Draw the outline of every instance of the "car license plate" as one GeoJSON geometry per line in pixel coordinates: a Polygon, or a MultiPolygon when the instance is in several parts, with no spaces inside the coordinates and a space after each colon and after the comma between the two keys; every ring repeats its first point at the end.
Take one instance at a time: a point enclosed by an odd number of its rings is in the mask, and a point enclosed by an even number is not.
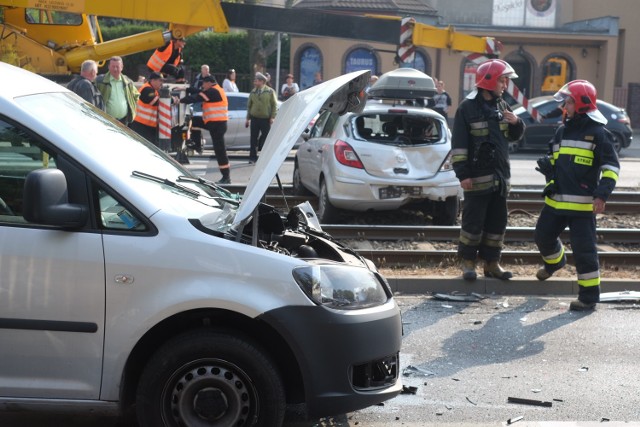
{"type": "Polygon", "coordinates": [[[422,188],[417,186],[387,186],[379,189],[379,199],[388,199],[402,197],[403,195],[416,196],[420,196],[422,193],[422,188]]]}

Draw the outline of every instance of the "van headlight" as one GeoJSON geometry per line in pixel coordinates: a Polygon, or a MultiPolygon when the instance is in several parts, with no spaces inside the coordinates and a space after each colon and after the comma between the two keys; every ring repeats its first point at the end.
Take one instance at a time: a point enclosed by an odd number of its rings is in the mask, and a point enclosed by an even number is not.
{"type": "Polygon", "coordinates": [[[374,273],[367,269],[350,266],[328,265],[312,265],[293,268],[293,276],[296,282],[312,301],[318,304],[336,309],[351,310],[381,305],[387,302],[389,297],[385,291],[384,285],[374,273]]]}

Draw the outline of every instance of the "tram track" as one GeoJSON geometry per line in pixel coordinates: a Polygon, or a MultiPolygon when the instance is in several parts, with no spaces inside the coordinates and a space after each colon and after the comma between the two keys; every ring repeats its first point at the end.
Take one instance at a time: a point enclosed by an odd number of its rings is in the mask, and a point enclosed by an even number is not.
{"type": "MultiPolygon", "coordinates": [[[[455,247],[460,231],[460,226],[370,225],[336,224],[322,224],[323,230],[338,240],[418,243],[423,242],[441,243],[451,241],[451,249],[435,249],[431,250],[415,249],[354,249],[360,254],[372,260],[379,268],[386,267],[421,267],[433,268],[438,265],[454,263],[457,258],[455,247]]],[[[625,228],[598,228],[597,232],[600,262],[613,266],[633,266],[640,265],[640,252],[629,249],[619,250],[615,245],[640,245],[640,230],[625,228]]],[[[534,240],[534,227],[507,227],[505,234],[505,249],[502,253],[502,262],[506,265],[534,265],[540,263],[540,253],[534,250],[508,250],[509,244],[530,246],[534,240]]],[[[543,207],[543,200],[540,196],[541,189],[528,188],[526,189],[512,189],[508,199],[508,209],[510,213],[519,212],[537,213],[543,207]]],[[[263,201],[279,209],[289,208],[307,201],[317,208],[317,198],[313,196],[294,196],[292,186],[270,186],[263,201]]],[[[607,214],[640,214],[640,192],[630,191],[619,191],[611,194],[607,204],[607,214]]],[[[240,185],[227,185],[230,192],[243,194],[245,187],[240,185]]],[[[569,242],[569,233],[567,229],[559,237],[565,242],[569,242]]],[[[566,253],[570,263],[573,257],[572,253],[569,249],[566,253]]]]}
{"type": "MultiPolygon", "coordinates": [[[[353,239],[391,241],[407,240],[412,241],[457,241],[460,231],[460,226],[416,226],[394,225],[356,225],[326,224],[321,227],[336,239],[349,240],[353,239]]],[[[621,243],[634,244],[640,244],[640,230],[636,229],[608,228],[596,229],[599,244],[621,243]]],[[[534,227],[507,227],[504,242],[534,242],[534,227]]],[[[560,236],[563,241],[569,241],[569,233],[566,229],[560,236]]]]}
{"type": "MultiPolygon", "coordinates": [[[[453,264],[457,258],[457,250],[409,250],[361,249],[356,251],[361,255],[373,261],[378,268],[391,267],[426,267],[441,264],[453,264]]],[[[640,252],[602,251],[598,251],[600,263],[605,263],[611,266],[637,266],[640,261],[640,252]]],[[[501,257],[501,263],[507,265],[535,265],[540,264],[541,260],[540,252],[535,251],[503,251],[501,257]]],[[[568,262],[573,264],[573,252],[567,251],[568,262]]]]}
{"type": "MultiPolygon", "coordinates": [[[[292,186],[288,185],[281,188],[274,186],[270,186],[264,198],[264,202],[279,209],[284,209],[308,201],[315,208],[317,208],[317,197],[313,196],[304,196],[294,195],[292,186]]],[[[544,199],[540,196],[542,189],[511,189],[507,203],[508,211],[539,212],[543,205],[544,199]]],[[[622,191],[612,193],[607,203],[607,212],[613,214],[631,214],[640,213],[640,192],[622,191]]],[[[244,185],[228,185],[224,187],[233,193],[238,193],[243,194],[246,189],[244,185]]]]}

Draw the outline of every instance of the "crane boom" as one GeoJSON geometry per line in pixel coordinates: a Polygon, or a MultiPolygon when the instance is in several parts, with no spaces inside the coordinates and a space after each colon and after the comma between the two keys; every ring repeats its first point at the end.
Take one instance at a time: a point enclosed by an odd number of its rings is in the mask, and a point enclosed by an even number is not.
{"type": "Polygon", "coordinates": [[[162,22],[168,22],[178,25],[202,29],[207,28],[212,28],[217,32],[228,32],[229,28],[220,4],[220,0],[188,0],[177,3],[173,0],[119,0],[97,1],[71,0],[1,0],[0,5],[10,7],[31,8],[90,15],[162,22]]]}

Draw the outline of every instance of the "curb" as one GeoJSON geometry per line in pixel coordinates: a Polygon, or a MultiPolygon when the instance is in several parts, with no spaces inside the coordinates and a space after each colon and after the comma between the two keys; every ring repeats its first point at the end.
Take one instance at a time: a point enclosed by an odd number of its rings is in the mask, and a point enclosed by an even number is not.
{"type": "MultiPolygon", "coordinates": [[[[578,295],[578,285],[576,279],[551,279],[541,282],[533,277],[517,278],[506,281],[490,278],[480,277],[476,280],[471,282],[458,277],[430,277],[426,278],[416,277],[386,277],[389,284],[394,294],[413,294],[446,293],[458,292],[467,293],[508,295],[578,295]]],[[[601,292],[640,291],[640,280],[618,279],[601,279],[601,292]]]]}

